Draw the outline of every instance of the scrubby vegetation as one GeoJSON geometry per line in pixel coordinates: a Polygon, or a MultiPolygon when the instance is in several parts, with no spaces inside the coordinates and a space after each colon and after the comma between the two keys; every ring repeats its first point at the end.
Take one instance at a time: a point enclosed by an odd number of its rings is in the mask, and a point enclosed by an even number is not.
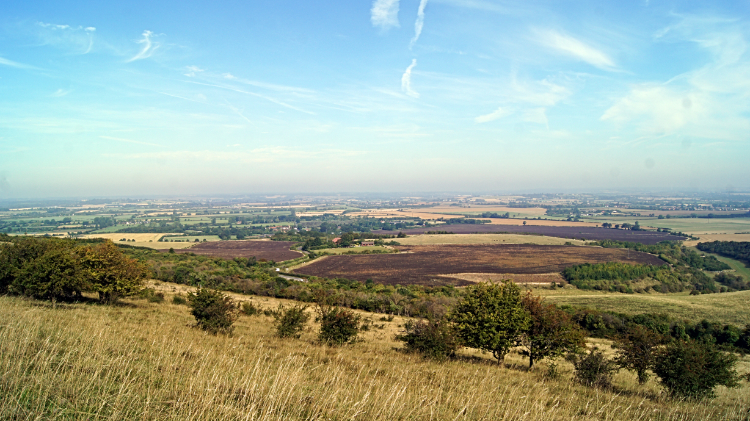
{"type": "Polygon", "coordinates": [[[140,291],[144,279],[148,273],[146,266],[122,254],[119,248],[109,241],[84,242],[71,240],[48,238],[13,237],[3,236],[0,240],[4,240],[0,245],[0,293],[14,294],[55,301],[82,299],[82,292],[96,292],[101,302],[110,304],[122,297],[132,295],[140,291]]]}
{"type": "Polygon", "coordinates": [[[566,268],[562,273],[566,280],[581,289],[590,289],[625,293],[646,292],[653,289],[658,292],[679,292],[687,289],[703,293],[711,293],[749,289],[750,283],[739,282],[727,274],[720,273],[712,278],[703,271],[721,271],[731,269],[728,265],[711,256],[704,256],[675,242],[661,242],[655,245],[607,240],[591,244],[607,248],[623,248],[657,255],[672,266],[635,265],[613,262],[594,264],[583,264],[566,268]]]}

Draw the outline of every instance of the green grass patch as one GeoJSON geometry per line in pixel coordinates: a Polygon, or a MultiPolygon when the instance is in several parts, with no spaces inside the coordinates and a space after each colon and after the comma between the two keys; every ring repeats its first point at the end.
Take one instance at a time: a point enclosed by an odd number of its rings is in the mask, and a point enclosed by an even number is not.
{"type": "Polygon", "coordinates": [[[750,314],[747,310],[747,304],[750,300],[750,291],[695,295],[687,293],[669,294],[656,294],[591,293],[590,291],[570,290],[566,289],[561,291],[539,289],[534,292],[544,296],[549,301],[559,305],[565,304],[633,315],[643,313],[665,313],[675,318],[696,321],[703,319],[740,326],[750,323],[750,314]]]}

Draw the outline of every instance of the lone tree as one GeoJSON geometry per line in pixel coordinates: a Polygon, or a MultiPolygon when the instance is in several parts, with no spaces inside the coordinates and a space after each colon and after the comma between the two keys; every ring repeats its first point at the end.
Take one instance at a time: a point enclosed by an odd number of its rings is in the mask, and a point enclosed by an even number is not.
{"type": "Polygon", "coordinates": [[[534,363],[545,358],[554,358],[569,352],[575,352],[585,346],[585,336],[579,327],[574,323],[569,315],[552,304],[546,304],[541,297],[528,294],[522,300],[523,308],[529,313],[531,320],[528,327],[523,333],[519,343],[525,348],[521,353],[529,357],[529,368],[533,367],[534,363]]]}
{"type": "Polygon", "coordinates": [[[659,346],[663,344],[664,340],[661,335],[640,325],[636,325],[635,327],[631,327],[625,335],[615,340],[615,347],[617,350],[617,355],[615,361],[619,367],[636,372],[639,384],[642,385],[648,381],[649,377],[648,370],[653,369],[659,350],[659,346]]]}
{"type": "Polygon", "coordinates": [[[93,291],[99,293],[99,300],[104,303],[110,304],[115,302],[121,297],[132,295],[139,291],[148,272],[147,267],[136,260],[126,257],[113,242],[107,241],[92,247],[85,247],[82,251],[81,263],[85,276],[93,291]]]}
{"type": "Polygon", "coordinates": [[[528,329],[530,322],[529,313],[523,308],[520,288],[509,279],[499,284],[482,283],[468,289],[467,293],[462,300],[458,302],[450,316],[455,325],[456,332],[466,346],[492,352],[493,356],[501,363],[511,347],[515,345],[522,333],[528,329]]]}
{"type": "Polygon", "coordinates": [[[188,294],[189,305],[191,309],[191,314],[195,317],[198,327],[211,333],[231,333],[233,324],[237,317],[237,308],[232,299],[218,291],[205,288],[198,288],[197,292],[188,294]]]}
{"type": "Polygon", "coordinates": [[[713,397],[715,387],[721,385],[728,387],[738,387],[739,374],[733,369],[737,360],[736,356],[719,350],[711,343],[700,341],[688,340],[686,341],[675,341],[668,345],[662,354],[658,356],[654,365],[654,371],[671,394],[676,397],[696,399],[704,397],[713,397]]]}

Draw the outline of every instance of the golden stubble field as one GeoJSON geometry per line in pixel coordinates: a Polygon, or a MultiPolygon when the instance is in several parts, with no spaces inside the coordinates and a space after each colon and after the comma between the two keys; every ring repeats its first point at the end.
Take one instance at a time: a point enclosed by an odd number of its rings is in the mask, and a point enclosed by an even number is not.
{"type": "MultiPolygon", "coordinates": [[[[589,389],[571,382],[571,365],[561,360],[558,379],[548,378],[543,361],[528,372],[526,360],[512,352],[501,367],[485,354],[469,349],[461,350],[459,360],[439,363],[401,352],[401,345],[392,338],[405,319],[379,320],[383,315],[360,313],[376,325],[362,335],[362,343],[335,348],[317,342],[317,324],[311,320],[300,339],[275,338],[271,316],[240,316],[233,336],[212,336],[197,330],[186,306],[171,304],[171,294],[185,292],[180,285],[160,284],[156,287],[167,292],[167,302],[159,304],[130,299],[115,307],[80,304],[51,304],[10,297],[0,297],[0,372],[0,419],[221,420],[644,420],[745,420],[750,403],[750,387],[744,382],[741,389],[718,389],[718,399],[700,402],[672,401],[663,395],[655,379],[640,388],[632,374],[623,371],[615,377],[615,391],[589,389]]],[[[269,298],[248,298],[261,308],[274,308],[282,301],[269,298]]],[[[589,344],[609,351],[609,341],[592,339],[589,344]]],[[[747,371],[750,358],[744,357],[739,369],[747,371]]]]}
{"type": "Polygon", "coordinates": [[[182,249],[191,247],[194,244],[190,242],[158,242],[159,239],[166,235],[170,235],[167,233],[103,233],[101,234],[89,234],[81,237],[86,238],[101,238],[108,239],[118,244],[124,244],[133,246],[146,247],[156,249],[167,249],[171,248],[178,249],[182,249]],[[124,238],[128,241],[119,241],[124,238]]]}

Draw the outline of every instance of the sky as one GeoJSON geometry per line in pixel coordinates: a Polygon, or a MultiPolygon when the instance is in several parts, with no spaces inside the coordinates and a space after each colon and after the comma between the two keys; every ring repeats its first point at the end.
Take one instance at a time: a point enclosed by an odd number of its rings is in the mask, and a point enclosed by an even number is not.
{"type": "Polygon", "coordinates": [[[43,197],[345,192],[450,191],[479,192],[657,190],[684,191],[750,191],[750,1],[592,1],[390,0],[331,2],[293,1],[33,1],[4,0],[0,18],[0,199],[43,197]]]}

